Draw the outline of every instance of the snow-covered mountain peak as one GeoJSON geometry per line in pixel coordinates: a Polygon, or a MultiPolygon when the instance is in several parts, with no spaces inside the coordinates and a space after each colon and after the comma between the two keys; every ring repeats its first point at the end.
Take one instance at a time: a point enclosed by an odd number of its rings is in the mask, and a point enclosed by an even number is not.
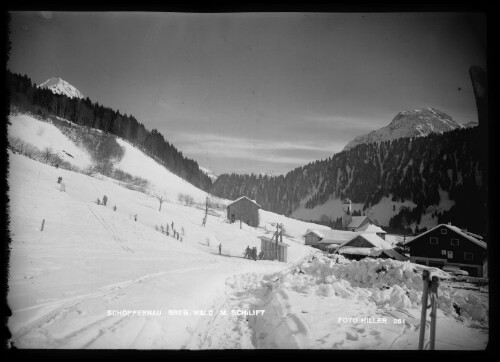
{"type": "Polygon", "coordinates": [[[205,167],[199,166],[199,169],[204,173],[213,181],[215,181],[216,180],[218,176],[210,169],[205,167]]]}
{"type": "Polygon", "coordinates": [[[54,92],[52,93],[65,95],[71,98],[78,98],[83,99],[84,95],[80,91],[70,84],[62,79],[54,77],[49,79],[38,86],[40,88],[46,88],[54,92]]]}
{"type": "Polygon", "coordinates": [[[379,129],[358,137],[348,143],[344,149],[347,150],[360,144],[364,144],[376,142],[380,142],[402,138],[427,136],[432,133],[437,133],[441,134],[462,127],[448,115],[438,109],[430,107],[426,107],[408,111],[403,111],[398,113],[388,125],[379,129]]]}

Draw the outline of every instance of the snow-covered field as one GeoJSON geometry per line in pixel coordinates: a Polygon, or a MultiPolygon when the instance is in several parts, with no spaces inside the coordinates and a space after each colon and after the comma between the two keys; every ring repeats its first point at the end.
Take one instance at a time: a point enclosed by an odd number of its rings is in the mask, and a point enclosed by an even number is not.
{"type": "MultiPolygon", "coordinates": [[[[8,323],[14,346],[22,348],[71,348],[208,349],[231,348],[416,349],[418,343],[420,278],[415,264],[377,260],[350,263],[341,258],[333,262],[320,252],[304,245],[301,236],[307,229],[320,227],[261,210],[259,228],[227,223],[223,210],[211,209],[205,227],[201,226],[204,214],[202,206],[184,206],[171,195],[159,210],[158,200],[149,195],[122,187],[114,180],[104,177],[93,177],[40,163],[9,151],[9,206],[11,242],[7,300],[13,314],[8,323]],[[259,236],[272,234],[275,222],[284,223],[289,263],[243,259],[242,254],[247,246],[260,248],[259,236]],[[387,318],[387,323],[359,323],[339,321],[340,317],[387,318]],[[182,241],[158,232],[155,227],[168,224],[181,234],[182,241]],[[105,194],[108,198],[107,206],[97,205],[96,200],[105,194]],[[65,191],[61,191],[58,176],[65,182],[65,191]],[[222,256],[217,248],[222,243],[222,256]],[[405,321],[393,324],[393,319],[405,321]]],[[[443,283],[437,331],[437,349],[483,349],[487,342],[487,294],[453,289],[443,283]],[[462,317],[457,316],[453,304],[460,305],[462,317]]],[[[127,172],[134,171],[133,163],[143,167],[138,176],[148,179],[156,190],[175,193],[183,192],[204,198],[206,194],[170,174],[166,184],[163,178],[155,179],[154,174],[167,171],[135,149],[120,142],[127,152],[119,165],[127,172]]],[[[41,126],[22,117],[27,135],[34,135],[29,125],[41,126]]],[[[50,132],[41,132],[42,141],[50,132]]]]}

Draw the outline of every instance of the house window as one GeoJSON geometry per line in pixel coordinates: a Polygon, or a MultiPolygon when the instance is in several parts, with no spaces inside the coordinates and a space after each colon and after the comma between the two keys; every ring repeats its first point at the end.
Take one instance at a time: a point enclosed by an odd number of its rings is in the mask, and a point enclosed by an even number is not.
{"type": "Polygon", "coordinates": [[[473,253],[471,253],[465,252],[464,255],[464,260],[473,260],[473,253]]]}
{"type": "Polygon", "coordinates": [[[453,251],[447,251],[447,258],[449,259],[453,259],[453,251]]]}
{"type": "Polygon", "coordinates": [[[447,229],[441,229],[441,234],[447,234],[447,229]]]}
{"type": "Polygon", "coordinates": [[[430,244],[435,245],[439,244],[438,243],[438,238],[434,237],[430,237],[430,244]]]}
{"type": "Polygon", "coordinates": [[[447,251],[445,250],[441,250],[441,255],[447,256],[445,255],[447,255],[447,251]]]}
{"type": "Polygon", "coordinates": [[[459,240],[457,239],[452,238],[451,241],[451,245],[454,246],[458,246],[459,244],[459,240]]]}

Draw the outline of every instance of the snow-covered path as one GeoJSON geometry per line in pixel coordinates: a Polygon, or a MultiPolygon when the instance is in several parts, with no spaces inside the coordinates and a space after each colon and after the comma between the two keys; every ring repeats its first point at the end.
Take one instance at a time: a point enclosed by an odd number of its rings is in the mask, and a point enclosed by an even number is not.
{"type": "Polygon", "coordinates": [[[196,310],[205,311],[214,310],[213,296],[224,292],[226,273],[241,271],[241,266],[227,259],[221,262],[201,263],[192,267],[169,268],[169,270],[145,275],[139,278],[99,288],[97,292],[70,298],[56,303],[34,306],[13,312],[19,314],[36,309],[43,311],[34,322],[28,324],[15,333],[12,339],[17,347],[55,348],[183,348],[191,338],[191,334],[201,319],[209,320],[210,316],[195,316],[196,310]],[[162,315],[145,316],[137,315],[142,310],[148,310],[162,315]],[[117,314],[127,310],[127,315],[114,315],[106,311],[113,311],[117,314]],[[209,274],[208,278],[200,278],[200,273],[209,274]]]}

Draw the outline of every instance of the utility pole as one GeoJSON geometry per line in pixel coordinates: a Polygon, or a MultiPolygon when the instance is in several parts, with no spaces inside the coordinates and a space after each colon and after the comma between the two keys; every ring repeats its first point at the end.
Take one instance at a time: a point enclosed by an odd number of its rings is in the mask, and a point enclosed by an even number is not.
{"type": "Polygon", "coordinates": [[[277,230],[276,228],[276,239],[275,246],[276,244],[275,251],[275,257],[277,261],[278,259],[278,243],[279,229],[279,225],[277,222],[276,226],[277,230]]]}

